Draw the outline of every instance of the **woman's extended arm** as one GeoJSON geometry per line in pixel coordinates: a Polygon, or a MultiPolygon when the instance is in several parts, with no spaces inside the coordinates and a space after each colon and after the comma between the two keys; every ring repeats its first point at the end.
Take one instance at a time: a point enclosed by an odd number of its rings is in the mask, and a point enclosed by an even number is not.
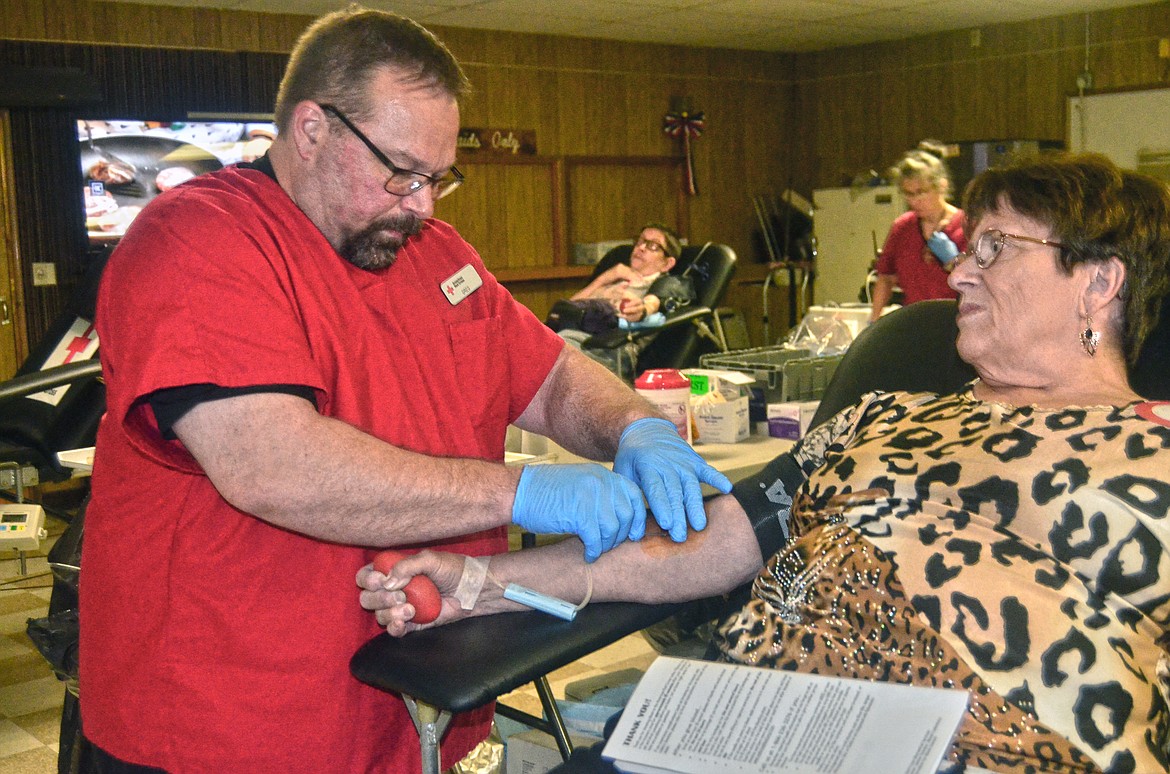
{"type": "Polygon", "coordinates": [[[357,573],[362,607],[376,612],[378,622],[393,636],[474,616],[525,608],[502,597],[503,587],[512,582],[576,604],[585,597],[592,573],[592,601],[633,601],[651,603],[691,600],[723,593],[753,578],[764,562],[748,517],[733,496],[720,496],[707,502],[708,527],[700,532],[692,532],[685,543],[676,543],[663,533],[649,531],[643,541],[623,543],[588,566],[582,559],[582,546],[573,538],[553,545],[493,556],[489,565],[489,574],[472,609],[464,611],[454,596],[464,570],[464,556],[428,551],[403,559],[387,577],[367,566],[357,573]],[[408,622],[414,611],[400,590],[417,573],[431,576],[442,594],[442,612],[436,622],[424,626],[408,622]]]}

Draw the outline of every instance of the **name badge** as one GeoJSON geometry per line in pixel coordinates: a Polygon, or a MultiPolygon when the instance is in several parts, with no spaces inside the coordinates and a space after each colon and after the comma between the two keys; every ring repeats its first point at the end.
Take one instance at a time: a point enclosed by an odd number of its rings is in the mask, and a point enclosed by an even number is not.
{"type": "Polygon", "coordinates": [[[483,283],[482,279],[471,264],[467,265],[441,283],[441,289],[451,305],[455,305],[459,303],[472,293],[481,287],[483,283]]]}

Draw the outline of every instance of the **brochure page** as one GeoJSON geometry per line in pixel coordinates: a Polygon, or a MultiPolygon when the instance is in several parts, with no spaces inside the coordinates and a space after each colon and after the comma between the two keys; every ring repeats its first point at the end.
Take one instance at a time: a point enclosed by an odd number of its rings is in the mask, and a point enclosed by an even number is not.
{"type": "Polygon", "coordinates": [[[965,711],[968,697],[965,691],[897,685],[661,656],[652,664],[629,701],[602,754],[621,771],[750,774],[772,774],[792,772],[895,774],[935,773],[965,711]]]}

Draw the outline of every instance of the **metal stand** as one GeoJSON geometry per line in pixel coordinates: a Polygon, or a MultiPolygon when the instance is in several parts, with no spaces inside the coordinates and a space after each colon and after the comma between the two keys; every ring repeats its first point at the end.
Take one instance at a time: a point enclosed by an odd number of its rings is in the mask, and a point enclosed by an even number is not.
{"type": "MultiPolygon", "coordinates": [[[[15,500],[17,504],[22,504],[24,500],[23,471],[21,465],[16,462],[5,462],[0,464],[0,470],[11,470],[14,484],[15,500]]],[[[27,559],[26,552],[22,549],[17,549],[19,565],[19,575],[23,577],[28,576],[27,559]]]]}
{"type": "Polygon", "coordinates": [[[413,697],[403,694],[403,698],[419,735],[420,740],[421,768],[422,774],[440,774],[441,770],[440,747],[439,743],[452,717],[451,713],[439,709],[431,705],[416,701],[413,697]]]}
{"type": "MultiPolygon", "coordinates": [[[[441,774],[441,755],[440,742],[452,717],[451,713],[416,699],[406,694],[401,694],[419,735],[422,774],[441,774]]],[[[540,718],[506,705],[497,704],[496,713],[550,734],[556,742],[563,760],[568,760],[573,750],[567,728],[557,706],[547,677],[542,676],[533,681],[546,718],[540,718]]]]}

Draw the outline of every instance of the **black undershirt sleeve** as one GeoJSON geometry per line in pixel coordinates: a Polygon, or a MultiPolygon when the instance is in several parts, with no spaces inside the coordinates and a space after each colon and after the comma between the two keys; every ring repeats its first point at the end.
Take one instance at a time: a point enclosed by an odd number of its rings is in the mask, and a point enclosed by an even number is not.
{"type": "Polygon", "coordinates": [[[789,528],[788,523],[793,500],[798,490],[807,478],[792,452],[786,452],[773,459],[759,472],[736,483],[733,488],[732,493],[746,513],[751,523],[761,550],[761,554],[766,560],[789,541],[789,528]]]}
{"type": "Polygon", "coordinates": [[[173,428],[174,424],[191,409],[198,404],[208,401],[256,393],[282,393],[304,398],[317,407],[315,391],[308,386],[291,384],[261,385],[233,388],[229,388],[209,383],[201,383],[159,390],[149,395],[147,399],[155,415],[157,423],[164,439],[169,440],[176,440],[173,428]]]}

